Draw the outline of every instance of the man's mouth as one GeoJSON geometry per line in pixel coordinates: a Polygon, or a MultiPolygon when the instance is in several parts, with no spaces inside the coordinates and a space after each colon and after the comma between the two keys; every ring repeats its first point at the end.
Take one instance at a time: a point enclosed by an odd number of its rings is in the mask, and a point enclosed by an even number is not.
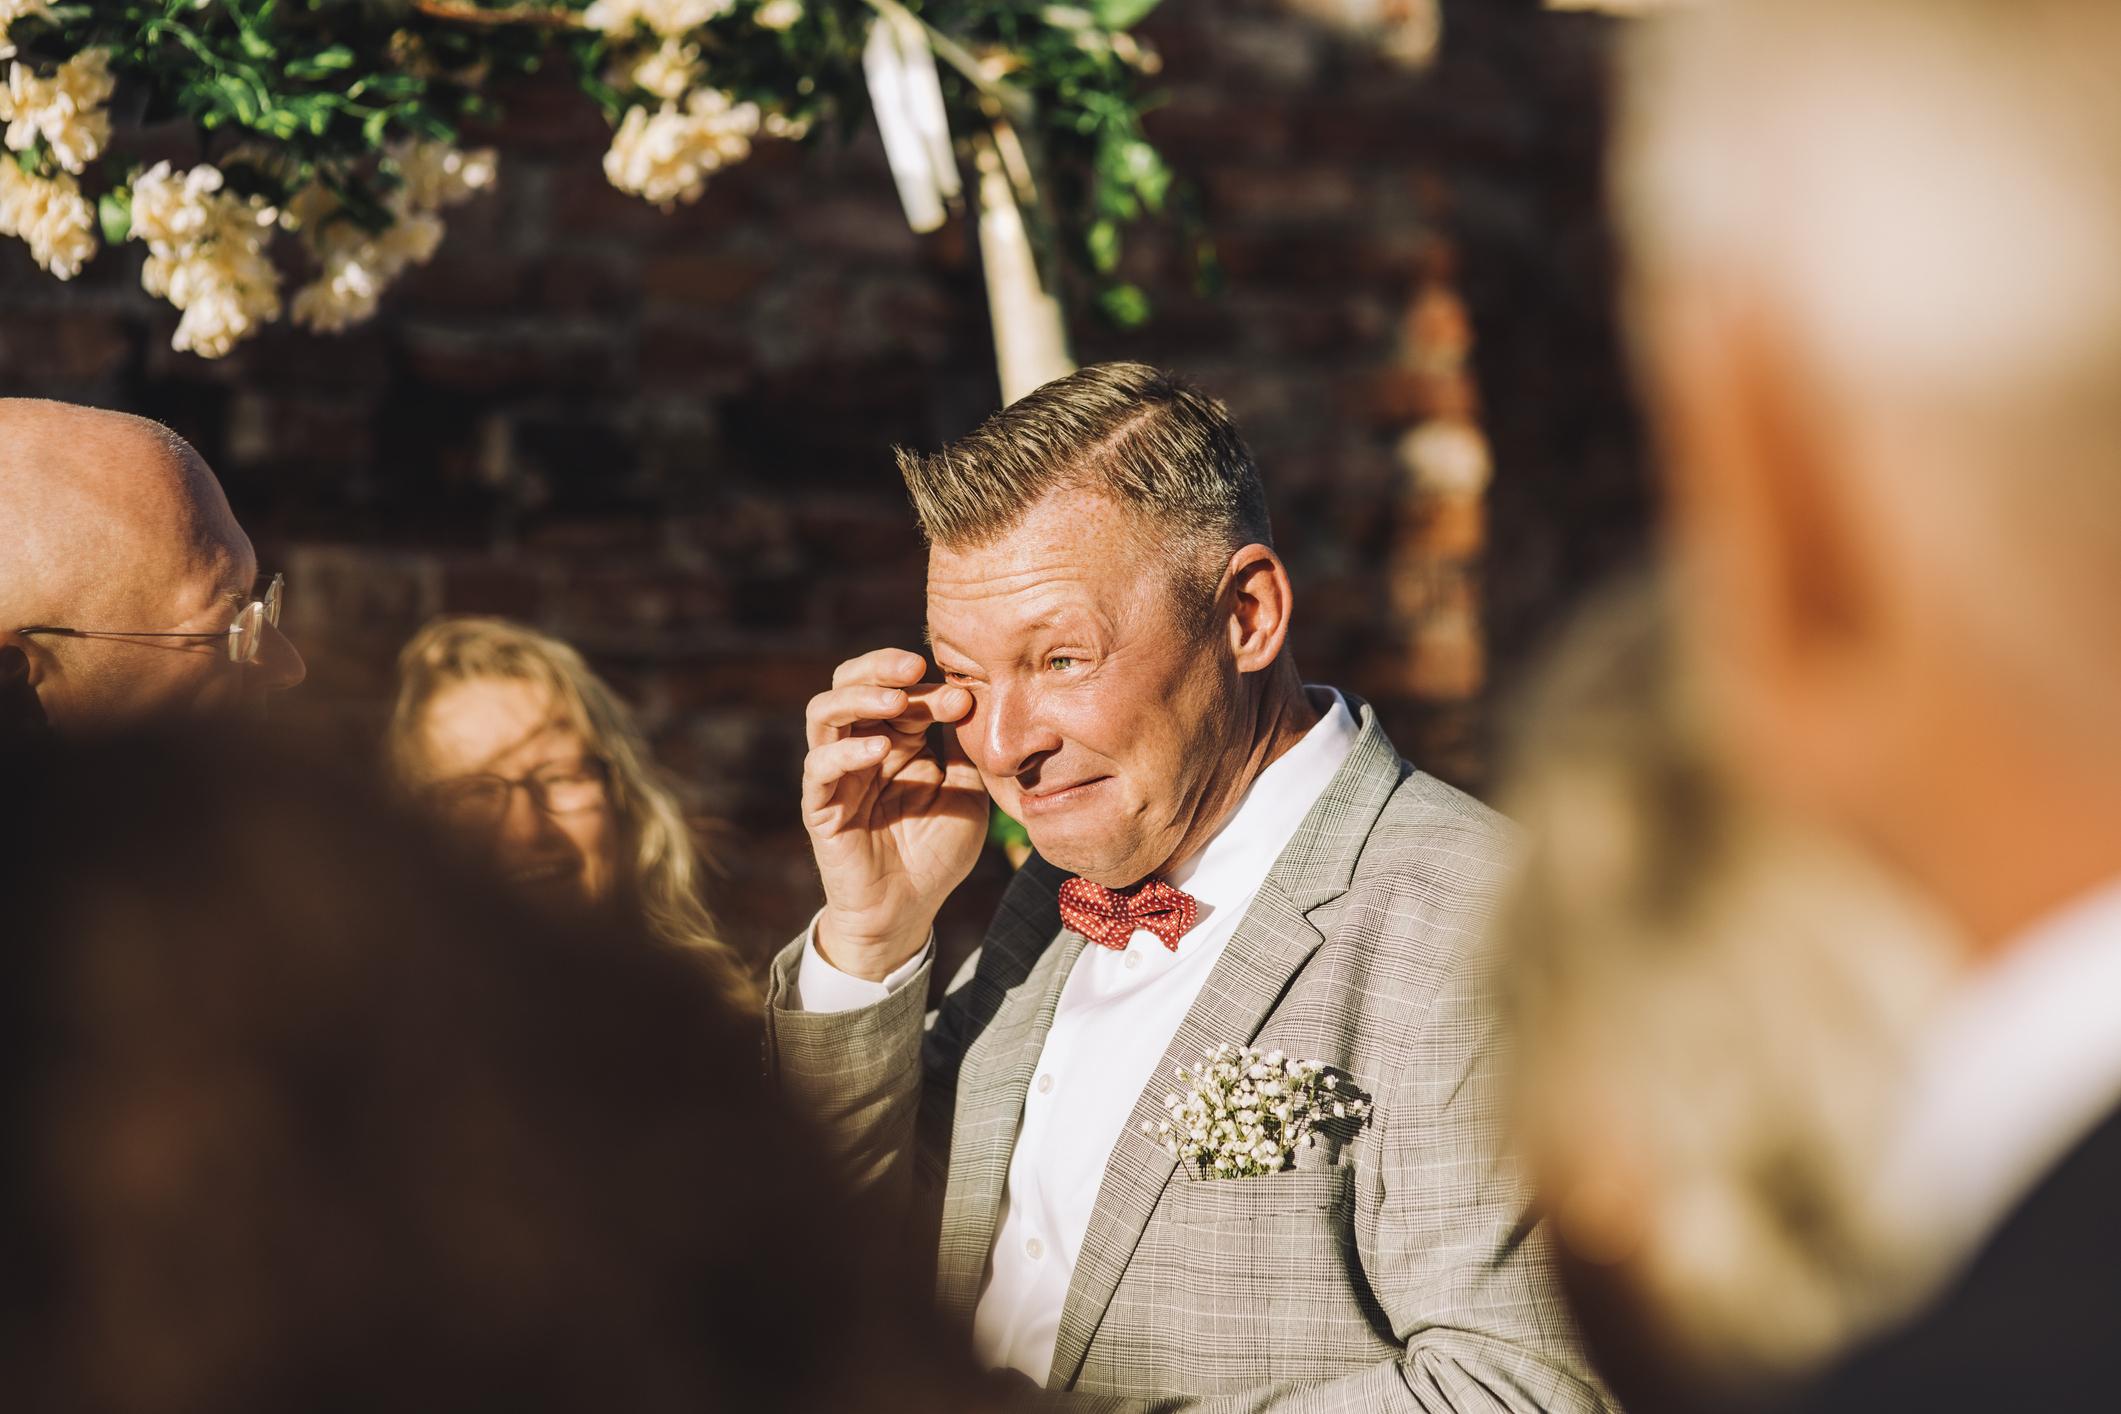
{"type": "Polygon", "coordinates": [[[1095,777],[1068,785],[1047,787],[1034,791],[1021,792],[1021,806],[1028,817],[1053,813],[1082,802],[1099,786],[1108,781],[1110,777],[1095,777]]]}

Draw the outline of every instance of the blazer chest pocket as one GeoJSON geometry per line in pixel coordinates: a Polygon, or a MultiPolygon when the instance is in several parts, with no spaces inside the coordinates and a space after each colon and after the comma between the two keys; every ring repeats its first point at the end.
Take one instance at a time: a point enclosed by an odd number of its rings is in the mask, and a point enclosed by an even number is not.
{"type": "Polygon", "coordinates": [[[1344,1210],[1349,1200],[1352,1168],[1337,1166],[1313,1170],[1294,1169],[1262,1178],[1196,1179],[1175,1175],[1165,1192],[1172,1219],[1187,1227],[1198,1229],[1248,1229],[1260,1224],[1302,1226],[1318,1217],[1344,1210]]]}
{"type": "Polygon", "coordinates": [[[1203,1377],[1199,1391],[1242,1388],[1261,1379],[1322,1379],[1347,1370],[1350,1348],[1367,1351],[1373,1340],[1355,1249],[1351,1167],[1337,1166],[1245,1179],[1197,1180],[1178,1173],[1166,1186],[1160,1210],[1133,1265],[1150,1289],[1147,1296],[1178,1347],[1170,1354],[1203,1377]]]}

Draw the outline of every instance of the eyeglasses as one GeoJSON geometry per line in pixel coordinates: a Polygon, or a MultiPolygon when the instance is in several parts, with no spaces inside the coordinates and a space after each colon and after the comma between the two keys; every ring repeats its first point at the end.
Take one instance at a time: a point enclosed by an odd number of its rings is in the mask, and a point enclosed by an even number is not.
{"type": "Polygon", "coordinates": [[[419,791],[422,799],[452,825],[469,830],[493,830],[502,823],[515,791],[524,790],[538,809],[550,816],[577,814],[601,807],[607,800],[608,769],[602,759],[586,758],[578,762],[547,767],[520,778],[509,778],[487,773],[466,774],[429,784],[419,791]]]}
{"type": "Polygon", "coordinates": [[[245,665],[253,663],[261,650],[266,625],[279,626],[284,598],[284,574],[274,574],[262,595],[253,598],[239,610],[226,630],[211,632],[173,632],[94,630],[44,625],[22,627],[14,631],[26,635],[40,634],[82,638],[142,638],[205,641],[225,638],[230,661],[245,665]]]}

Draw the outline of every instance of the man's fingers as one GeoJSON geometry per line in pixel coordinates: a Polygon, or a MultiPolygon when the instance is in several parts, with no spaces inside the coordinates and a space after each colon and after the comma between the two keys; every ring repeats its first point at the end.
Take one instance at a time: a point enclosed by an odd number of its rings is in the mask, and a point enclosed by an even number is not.
{"type": "Polygon", "coordinates": [[[903,689],[867,683],[835,687],[814,697],[806,707],[806,732],[809,745],[814,748],[845,734],[848,728],[864,722],[889,720],[907,707],[908,697],[903,689]]]}
{"type": "Polygon", "coordinates": [[[887,648],[872,651],[842,663],[835,669],[832,682],[835,688],[861,683],[906,687],[918,683],[927,671],[927,661],[918,654],[903,649],[887,648]]]}
{"type": "Polygon", "coordinates": [[[832,804],[842,781],[851,774],[873,768],[884,759],[890,740],[882,736],[854,736],[825,743],[811,750],[805,759],[802,796],[805,819],[814,819],[824,813],[832,804]]]}
{"type": "Polygon", "coordinates": [[[946,684],[931,684],[914,690],[915,696],[923,700],[936,723],[955,723],[970,714],[974,704],[972,693],[964,688],[946,684]]]}
{"type": "Polygon", "coordinates": [[[959,720],[969,712],[972,704],[971,694],[964,689],[942,684],[919,684],[907,689],[866,683],[834,688],[813,698],[806,711],[807,744],[815,747],[857,728],[873,724],[902,735],[919,736],[935,723],[959,720]]]}

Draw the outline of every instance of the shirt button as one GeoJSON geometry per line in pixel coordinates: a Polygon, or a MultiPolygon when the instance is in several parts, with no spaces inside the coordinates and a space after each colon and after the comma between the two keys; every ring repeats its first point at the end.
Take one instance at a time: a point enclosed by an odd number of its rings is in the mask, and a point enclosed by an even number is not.
{"type": "Polygon", "coordinates": [[[1027,1257],[1035,1261],[1041,1258],[1043,1254],[1043,1244],[1034,1236],[1026,1241],[1025,1250],[1027,1257]]]}
{"type": "Polygon", "coordinates": [[[1049,1073],[1040,1076],[1037,1082],[1037,1088],[1040,1094],[1050,1093],[1054,1085],[1053,1077],[1049,1073]]]}
{"type": "Polygon", "coordinates": [[[1141,960],[1141,954],[1137,951],[1130,949],[1125,956],[1124,966],[1130,970],[1139,967],[1141,960]]]}

